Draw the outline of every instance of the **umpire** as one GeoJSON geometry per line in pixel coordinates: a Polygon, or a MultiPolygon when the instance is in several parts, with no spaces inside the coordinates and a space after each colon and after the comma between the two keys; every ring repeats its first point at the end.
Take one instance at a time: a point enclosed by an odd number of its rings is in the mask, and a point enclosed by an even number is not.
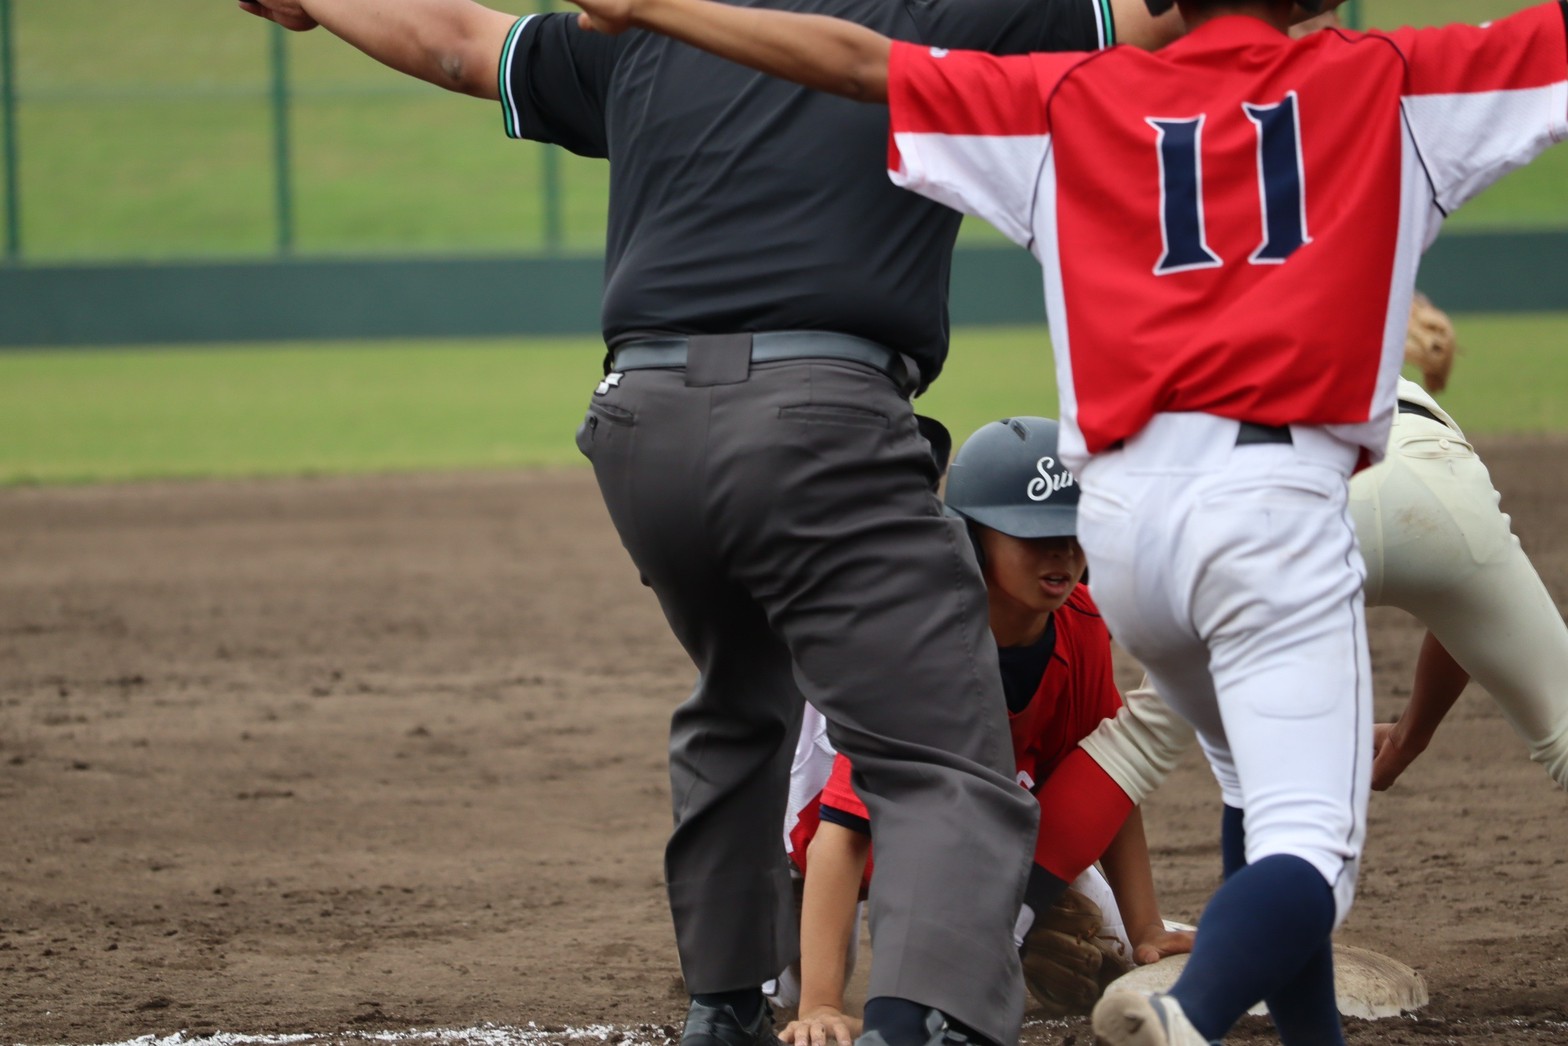
{"type": "MultiPolygon", "coordinates": [[[[908,401],[940,374],[949,339],[946,294],[958,214],[891,186],[885,173],[886,110],[796,88],[645,32],[610,38],[577,29],[574,14],[511,16],[463,0],[261,0],[241,6],[296,30],[320,25],[389,66],[453,90],[502,101],[506,132],[612,161],[603,321],[608,364],[578,435],[621,539],[701,673],[695,692],[673,715],[669,760],[675,820],[665,871],[685,982],[693,995],[683,1046],[751,1046],[775,1041],[759,988],[798,953],[787,865],[777,838],[803,695],[826,714],[833,744],[852,759],[878,842],[878,874],[870,905],[874,955],[863,1043],[915,1046],[967,1032],[998,1044],[1016,1041],[1025,997],[1011,935],[1030,858],[1036,806],[1017,784],[982,582],[961,525],[943,516],[934,492],[939,476],[908,401]]],[[[1152,46],[1174,26],[1149,17],[1142,0],[789,0],[786,7],[847,17],[901,39],[1004,52],[1098,49],[1118,39],[1152,46]]]]}

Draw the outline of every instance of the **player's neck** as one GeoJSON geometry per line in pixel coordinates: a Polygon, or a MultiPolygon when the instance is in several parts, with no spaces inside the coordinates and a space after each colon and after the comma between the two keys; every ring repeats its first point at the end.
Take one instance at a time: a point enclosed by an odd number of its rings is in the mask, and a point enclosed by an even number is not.
{"type": "Polygon", "coordinates": [[[999,648],[1026,647],[1038,642],[1045,633],[1053,611],[1040,612],[1029,610],[1015,603],[1000,606],[998,600],[992,600],[990,606],[990,625],[994,640],[999,648]]]}
{"type": "Polygon", "coordinates": [[[1288,32],[1292,17],[1292,7],[1277,0],[1238,0],[1238,2],[1216,5],[1205,5],[1201,10],[1184,3],[1180,5],[1183,18],[1189,32],[1214,19],[1235,16],[1250,17],[1263,22],[1283,32],[1288,32]]]}

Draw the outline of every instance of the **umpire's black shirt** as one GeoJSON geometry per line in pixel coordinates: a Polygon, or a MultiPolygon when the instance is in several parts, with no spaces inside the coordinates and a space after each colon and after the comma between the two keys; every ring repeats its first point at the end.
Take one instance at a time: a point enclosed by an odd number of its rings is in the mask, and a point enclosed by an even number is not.
{"type": "MultiPolygon", "coordinates": [[[[812,329],[848,332],[913,355],[928,383],[939,370],[948,345],[947,296],[951,250],[961,218],[956,212],[892,185],[887,176],[888,109],[808,90],[743,68],[661,36],[635,30],[613,38],[578,29],[575,14],[525,16],[512,30],[501,58],[500,86],[508,136],[557,143],[577,153],[612,161],[602,328],[611,347],[638,336],[812,329]]],[[[844,17],[901,40],[1002,53],[1099,49],[1114,41],[1108,0],[783,0],[757,5],[844,17]]]]}

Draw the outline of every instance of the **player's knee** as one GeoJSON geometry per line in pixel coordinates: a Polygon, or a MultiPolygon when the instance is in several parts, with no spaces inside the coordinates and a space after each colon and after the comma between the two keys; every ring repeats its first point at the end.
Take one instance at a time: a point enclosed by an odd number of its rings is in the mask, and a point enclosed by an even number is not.
{"type": "Polygon", "coordinates": [[[1532,745],[1531,754],[1532,760],[1542,765],[1559,787],[1568,790],[1568,727],[1564,727],[1553,739],[1541,744],[1532,745]]]}

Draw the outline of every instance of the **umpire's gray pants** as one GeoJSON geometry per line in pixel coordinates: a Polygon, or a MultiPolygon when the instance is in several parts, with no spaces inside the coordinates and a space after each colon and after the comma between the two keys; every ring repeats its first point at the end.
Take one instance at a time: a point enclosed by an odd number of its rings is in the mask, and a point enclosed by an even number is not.
{"type": "Polygon", "coordinates": [[[877,869],[869,903],[874,956],[869,995],[903,997],[941,1010],[999,1043],[1016,1042],[1025,999],[1011,934],[1034,844],[1037,806],[1014,781],[1014,761],[983,586],[962,524],[944,517],[935,494],[937,471],[908,404],[887,376],[856,363],[812,360],[754,364],[746,381],[689,388],[682,370],[636,370],[593,398],[578,437],[624,545],[659,599],[671,627],[701,672],[695,691],[672,717],[670,756],[675,828],[666,852],[666,877],[685,983],[694,994],[752,987],[774,976],[798,956],[798,938],[780,832],[803,695],[829,718],[831,740],[856,766],[855,783],[871,814],[877,869]]]}

